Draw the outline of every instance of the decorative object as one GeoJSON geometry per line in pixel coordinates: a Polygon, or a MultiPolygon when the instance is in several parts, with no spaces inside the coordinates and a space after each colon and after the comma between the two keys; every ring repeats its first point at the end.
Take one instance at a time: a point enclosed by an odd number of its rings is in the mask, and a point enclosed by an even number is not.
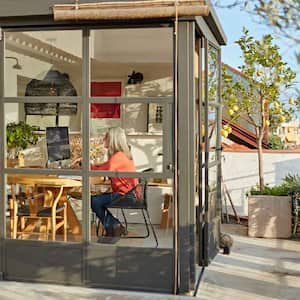
{"type": "MultiPolygon", "coordinates": [[[[42,80],[33,79],[28,83],[26,87],[25,96],[77,96],[77,92],[71,82],[68,74],[55,70],[50,69],[45,75],[42,80]]],[[[25,103],[25,109],[26,115],[72,115],[77,113],[77,103],[25,103]]]]}
{"type": "MultiPolygon", "coordinates": [[[[107,159],[107,150],[104,146],[103,140],[104,136],[97,136],[99,137],[94,137],[90,138],[90,162],[93,163],[102,163],[106,161],[107,159]]],[[[73,161],[79,158],[82,158],[82,138],[80,135],[76,135],[72,136],[71,134],[70,139],[71,160],[73,161]]]]}
{"type": "MultiPolygon", "coordinates": [[[[122,94],[122,84],[119,80],[115,82],[91,82],[91,97],[120,97],[122,94]]],[[[121,111],[120,104],[116,103],[91,103],[91,118],[99,118],[104,119],[102,118],[119,119],[121,116],[121,111]]]]}
{"type": "Polygon", "coordinates": [[[148,128],[148,132],[153,133],[162,133],[163,115],[163,106],[159,104],[154,103],[150,103],[148,107],[148,128]]]}
{"type": "Polygon", "coordinates": [[[102,163],[106,161],[107,159],[107,151],[105,147],[104,148],[103,138],[105,137],[99,137],[97,138],[91,138],[90,141],[90,162],[93,163],[102,163]]]}
{"type": "Polygon", "coordinates": [[[141,72],[137,72],[133,71],[131,75],[128,75],[128,79],[129,77],[127,84],[137,84],[142,82],[144,78],[142,73],[141,72]]]}

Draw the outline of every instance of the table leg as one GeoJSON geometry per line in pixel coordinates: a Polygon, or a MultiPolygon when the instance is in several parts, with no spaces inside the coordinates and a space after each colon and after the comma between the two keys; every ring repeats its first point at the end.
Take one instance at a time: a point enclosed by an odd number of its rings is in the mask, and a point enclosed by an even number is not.
{"type": "Polygon", "coordinates": [[[78,219],[72,207],[68,201],[67,204],[67,218],[69,227],[76,241],[80,241],[82,238],[82,233],[81,224],[78,219]]]}

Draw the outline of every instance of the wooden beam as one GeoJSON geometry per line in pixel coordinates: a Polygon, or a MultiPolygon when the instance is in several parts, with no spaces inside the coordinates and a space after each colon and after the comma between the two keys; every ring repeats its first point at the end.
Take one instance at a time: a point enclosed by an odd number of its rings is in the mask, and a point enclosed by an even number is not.
{"type": "Polygon", "coordinates": [[[162,18],[175,17],[177,8],[178,17],[189,16],[207,16],[209,13],[209,8],[204,0],[150,0],[146,1],[136,1],[114,2],[109,2],[65,5],[53,5],[54,21],[69,20],[110,20],[141,19],[162,18]]]}

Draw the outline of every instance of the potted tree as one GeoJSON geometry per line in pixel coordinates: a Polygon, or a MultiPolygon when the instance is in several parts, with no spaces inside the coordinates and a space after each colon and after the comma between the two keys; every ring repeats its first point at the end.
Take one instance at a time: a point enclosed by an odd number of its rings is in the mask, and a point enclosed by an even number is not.
{"type": "Polygon", "coordinates": [[[260,40],[256,40],[249,34],[248,30],[244,29],[244,33],[240,39],[236,42],[240,47],[243,54],[244,64],[239,68],[242,75],[238,77],[228,72],[228,67],[224,64],[223,71],[223,78],[222,95],[225,112],[227,112],[229,122],[223,126],[222,135],[226,138],[231,132],[231,124],[241,119],[249,125],[255,134],[258,163],[258,175],[259,173],[257,192],[261,195],[251,195],[248,199],[248,222],[249,220],[248,232],[250,236],[281,237],[286,237],[290,236],[290,221],[291,217],[290,200],[286,191],[282,194],[279,187],[265,191],[266,187],[264,180],[263,155],[263,141],[267,134],[270,126],[275,127],[285,121],[290,119],[294,112],[295,100],[290,97],[287,99],[281,99],[282,91],[286,96],[288,88],[291,86],[296,74],[282,59],[278,46],[273,44],[273,40],[271,35],[266,35],[260,40]],[[276,226],[279,230],[282,225],[287,229],[282,232],[276,231],[276,226]],[[274,231],[267,228],[270,224],[273,224],[274,231]],[[273,192],[278,196],[285,198],[281,200],[274,196],[273,192]]]}
{"type": "Polygon", "coordinates": [[[22,121],[17,123],[15,122],[8,123],[6,127],[6,136],[7,158],[7,167],[12,167],[18,164],[18,156],[20,151],[26,149],[30,145],[35,145],[38,140],[38,135],[35,127],[25,123],[22,121]]]}
{"type": "Polygon", "coordinates": [[[279,185],[270,187],[267,184],[264,188],[262,193],[258,186],[252,188],[248,196],[248,235],[251,237],[278,238],[289,238],[291,235],[292,222],[291,213],[291,199],[290,194],[293,189],[288,183],[288,177],[285,177],[283,183],[279,185]]]}

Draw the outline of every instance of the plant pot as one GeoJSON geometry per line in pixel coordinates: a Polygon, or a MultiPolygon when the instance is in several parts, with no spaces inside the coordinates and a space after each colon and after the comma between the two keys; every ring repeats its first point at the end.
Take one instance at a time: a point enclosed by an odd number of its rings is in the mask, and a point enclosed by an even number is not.
{"type": "Polygon", "coordinates": [[[287,196],[278,196],[258,195],[253,196],[248,196],[248,236],[253,237],[276,238],[290,238],[291,236],[292,217],[291,216],[291,197],[287,196]]]}
{"type": "Polygon", "coordinates": [[[7,168],[13,168],[17,166],[18,166],[19,162],[18,158],[9,158],[11,159],[7,159],[7,168]]]}

